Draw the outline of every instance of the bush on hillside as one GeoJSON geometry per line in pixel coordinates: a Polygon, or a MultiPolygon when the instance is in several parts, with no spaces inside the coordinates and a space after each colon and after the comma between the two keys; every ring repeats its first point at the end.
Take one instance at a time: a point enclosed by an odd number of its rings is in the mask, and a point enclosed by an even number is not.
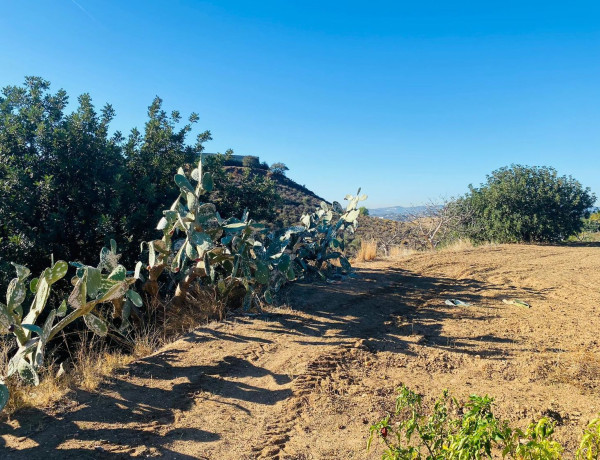
{"type": "Polygon", "coordinates": [[[284,176],[285,174],[289,169],[284,163],[280,162],[276,162],[271,165],[269,169],[273,174],[278,175],[284,176]]]}
{"type": "Polygon", "coordinates": [[[254,156],[244,156],[242,163],[244,167],[253,168],[259,168],[260,166],[260,162],[258,157],[254,156]]]}
{"type": "Polygon", "coordinates": [[[559,176],[554,168],[546,167],[534,167],[514,165],[496,170],[487,176],[487,181],[478,188],[471,186],[468,194],[458,201],[458,205],[468,207],[473,219],[465,226],[470,237],[476,241],[517,242],[553,242],[560,241],[581,231],[583,223],[582,218],[589,214],[589,210],[595,201],[595,195],[570,176],[559,176]]]}
{"type": "Polygon", "coordinates": [[[240,215],[247,209],[251,210],[254,218],[259,221],[272,221],[276,215],[276,209],[281,203],[281,199],[277,192],[275,183],[261,168],[257,170],[250,168],[224,168],[233,151],[229,150],[224,154],[212,155],[205,158],[206,168],[213,176],[216,190],[210,194],[210,200],[216,204],[224,215],[240,215]]]}

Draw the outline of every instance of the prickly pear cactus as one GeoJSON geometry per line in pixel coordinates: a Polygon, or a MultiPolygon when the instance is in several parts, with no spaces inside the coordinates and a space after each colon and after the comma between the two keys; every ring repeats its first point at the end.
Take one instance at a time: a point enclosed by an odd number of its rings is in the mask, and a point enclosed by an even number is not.
{"type": "Polygon", "coordinates": [[[303,215],[301,219],[303,229],[295,229],[292,245],[295,267],[301,276],[308,277],[315,275],[322,279],[326,279],[334,274],[347,273],[351,270],[350,263],[343,254],[344,248],[343,236],[345,232],[353,232],[357,229],[359,212],[358,207],[359,202],[367,199],[367,195],[360,195],[360,188],[356,196],[348,195],[344,198],[349,202],[345,209],[336,201],[331,207],[323,201],[320,206],[314,213],[303,215]]]}
{"type": "Polygon", "coordinates": [[[366,199],[366,195],[347,196],[348,204],[345,210],[336,201],[331,208],[325,201],[314,213],[303,215],[300,225],[277,231],[268,235],[265,226],[250,220],[248,211],[239,219],[235,218],[223,219],[212,203],[203,202],[204,196],[214,188],[211,173],[203,171],[203,158],[188,177],[181,167],[173,180],[180,190],[180,194],[171,207],[165,211],[156,228],[163,233],[163,238],[142,244],[142,250],[148,249],[148,279],[143,288],[152,295],[158,295],[158,277],[167,270],[178,284],[172,302],[177,305],[183,303],[192,284],[196,282],[215,287],[217,294],[224,300],[233,292],[243,288],[246,294],[242,303],[246,309],[259,305],[261,298],[270,303],[283,284],[301,277],[316,275],[324,279],[337,272],[348,273],[352,267],[343,255],[343,234],[356,228],[359,202],[366,199]]]}
{"type": "MultiPolygon", "coordinates": [[[[132,276],[118,263],[119,257],[116,251],[116,243],[111,240],[111,248],[103,248],[100,255],[100,262],[97,267],[87,266],[77,263],[71,263],[76,269],[75,275],[72,279],[73,289],[67,300],[63,300],[58,307],[50,310],[43,324],[36,325],[37,320],[47,308],[53,284],[64,278],[68,271],[69,265],[63,261],[59,261],[43,271],[39,277],[29,281],[29,289],[34,296],[27,315],[23,315],[22,305],[27,296],[26,281],[31,272],[25,267],[14,264],[17,276],[10,283],[7,289],[7,304],[0,303],[0,333],[11,333],[15,335],[18,345],[18,349],[9,361],[5,375],[5,379],[16,373],[26,384],[39,385],[38,371],[43,364],[46,345],[55,335],[78,318],[83,317],[86,325],[96,334],[107,335],[109,328],[106,319],[102,318],[96,308],[100,304],[111,302],[120,304],[130,302],[137,307],[141,307],[141,296],[129,288],[141,274],[139,264],[132,276]],[[67,304],[73,309],[69,313],[67,304]]],[[[0,378],[0,411],[9,399],[8,386],[0,378]]],[[[123,315],[122,324],[126,324],[127,316],[123,315]]]]}
{"type": "Polygon", "coordinates": [[[173,299],[173,304],[179,304],[184,301],[192,283],[197,282],[207,286],[213,286],[221,297],[226,298],[241,285],[247,293],[243,301],[246,308],[250,308],[257,300],[263,285],[269,284],[271,266],[259,258],[254,250],[260,243],[256,237],[265,233],[265,226],[252,221],[246,211],[241,219],[232,218],[226,219],[221,218],[214,205],[203,201],[205,195],[213,190],[213,180],[210,172],[203,172],[203,157],[188,178],[181,168],[173,179],[180,190],[180,195],[169,209],[165,211],[156,228],[164,233],[161,239],[145,243],[141,246],[148,249],[148,280],[143,288],[155,296],[158,292],[158,277],[166,270],[177,279],[177,286],[173,299]]]}

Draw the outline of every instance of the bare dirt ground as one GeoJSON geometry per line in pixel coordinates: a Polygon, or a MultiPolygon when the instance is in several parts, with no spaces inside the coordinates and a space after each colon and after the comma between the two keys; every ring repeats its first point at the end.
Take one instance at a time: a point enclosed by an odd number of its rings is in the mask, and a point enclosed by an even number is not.
{"type": "Polygon", "coordinates": [[[288,308],[275,308],[258,317],[240,317],[200,328],[157,353],[126,368],[104,384],[99,392],[73,394],[71,403],[51,410],[23,411],[0,423],[0,457],[4,459],[157,457],[179,459],[376,459],[381,447],[365,451],[368,427],[393,408],[395,388],[403,382],[432,401],[446,388],[463,401],[472,393],[494,395],[497,414],[524,428],[532,418],[547,415],[558,421],[557,438],[573,453],[582,428],[600,409],[600,247],[511,246],[488,247],[461,251],[418,254],[401,260],[366,263],[358,268],[358,278],[331,284],[296,285],[286,293],[288,308]],[[519,298],[531,303],[531,309],[502,303],[503,298],[519,298]],[[443,302],[450,297],[473,303],[471,307],[449,307],[443,302]]]}

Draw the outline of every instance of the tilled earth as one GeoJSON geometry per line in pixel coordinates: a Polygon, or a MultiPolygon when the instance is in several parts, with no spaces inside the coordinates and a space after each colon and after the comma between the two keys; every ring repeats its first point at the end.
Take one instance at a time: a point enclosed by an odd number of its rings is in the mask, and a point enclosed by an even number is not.
{"type": "Polygon", "coordinates": [[[287,307],[270,309],[258,317],[241,316],[200,328],[153,355],[122,369],[95,393],[78,392],[58,408],[19,412],[9,420],[0,420],[0,459],[163,457],[177,459],[374,459],[381,455],[380,445],[365,451],[369,426],[393,409],[395,390],[402,382],[422,394],[429,405],[446,387],[463,402],[472,393],[495,396],[496,414],[524,428],[533,419],[545,415],[557,420],[556,438],[566,445],[567,456],[575,450],[582,429],[600,410],[600,247],[502,245],[454,252],[423,253],[398,260],[367,263],[359,267],[356,278],[330,284],[295,284],[281,299],[287,307]],[[502,303],[503,298],[528,301],[530,308],[502,303]],[[473,306],[447,306],[444,301],[451,298],[469,302],[473,306]]]}

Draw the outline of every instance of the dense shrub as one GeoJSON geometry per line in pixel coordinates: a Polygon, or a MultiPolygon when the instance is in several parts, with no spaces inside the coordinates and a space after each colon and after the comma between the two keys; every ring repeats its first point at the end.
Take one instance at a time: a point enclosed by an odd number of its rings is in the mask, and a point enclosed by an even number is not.
{"type": "Polygon", "coordinates": [[[595,201],[595,195],[570,176],[559,176],[554,168],[514,165],[496,170],[487,177],[487,181],[478,188],[471,186],[468,194],[458,202],[469,209],[473,218],[469,223],[470,237],[477,241],[516,242],[553,242],[562,240],[580,231],[583,224],[582,220],[595,201]]]}
{"type": "Polygon", "coordinates": [[[69,114],[64,113],[69,98],[63,89],[52,95],[49,91],[49,83],[39,78],[29,77],[23,87],[10,86],[3,89],[0,101],[0,268],[4,282],[9,271],[8,260],[20,260],[38,272],[47,265],[51,252],[60,258],[79,260],[83,250],[89,251],[90,246],[100,250],[105,237],[118,232],[123,201],[122,189],[127,174],[120,147],[120,134],[108,135],[108,125],[114,115],[112,107],[106,104],[99,114],[95,111],[88,94],[80,96],[75,111],[69,114]]]}
{"type": "Polygon", "coordinates": [[[198,121],[198,115],[192,113],[185,125],[178,127],[182,116],[175,110],[169,115],[162,107],[162,100],[156,97],[148,109],[148,119],[142,133],[136,128],[132,129],[128,137],[122,146],[122,151],[126,173],[126,187],[122,195],[119,213],[122,234],[116,239],[123,245],[126,258],[132,260],[139,255],[139,241],[151,238],[154,234],[154,225],[162,216],[162,210],[175,200],[179,193],[172,185],[173,176],[181,165],[189,165],[196,162],[199,154],[204,150],[203,143],[211,139],[210,132],[206,131],[199,134],[194,145],[187,144],[187,137],[192,129],[192,125],[198,121]]]}
{"type": "Polygon", "coordinates": [[[274,174],[283,176],[289,169],[285,164],[280,162],[276,162],[271,165],[269,169],[274,174]]]}
{"type": "Polygon", "coordinates": [[[260,166],[260,162],[258,157],[254,156],[244,156],[243,161],[242,159],[242,164],[244,167],[253,168],[259,168],[260,166]]]}
{"type": "Polygon", "coordinates": [[[596,212],[592,213],[589,217],[584,219],[583,226],[583,232],[589,233],[593,233],[600,232],[600,212],[596,212]]]}
{"type": "MultiPolygon", "coordinates": [[[[97,112],[88,93],[79,97],[77,106],[71,114],[67,112],[68,97],[64,89],[52,94],[49,82],[37,77],[27,77],[23,86],[7,86],[0,95],[0,282],[6,283],[12,270],[8,262],[17,260],[39,273],[46,266],[52,253],[56,259],[84,260],[89,252],[97,252],[113,237],[122,249],[124,264],[131,265],[139,255],[139,241],[152,239],[155,224],[180,192],[172,186],[173,177],[179,166],[196,163],[206,141],[211,139],[209,131],[201,132],[191,144],[187,140],[199,116],[193,113],[184,124],[178,111],[167,113],[162,106],[162,100],[156,97],[148,109],[148,119],[142,131],[134,127],[126,137],[119,132],[111,134],[109,125],[115,114],[109,103],[97,112]]],[[[273,185],[264,174],[256,176],[249,171],[237,179],[224,171],[222,162],[217,161],[211,166],[220,178],[220,200],[229,204],[224,211],[240,215],[244,207],[252,207],[256,219],[272,218],[277,201],[273,185]]]]}
{"type": "Polygon", "coordinates": [[[277,192],[275,183],[262,168],[257,169],[249,168],[225,167],[232,151],[228,151],[223,155],[214,155],[206,156],[205,161],[207,171],[211,172],[215,185],[215,189],[210,196],[210,200],[216,204],[224,215],[241,215],[245,209],[251,209],[253,217],[259,221],[272,221],[276,214],[276,209],[281,203],[281,199],[277,192]]]}

